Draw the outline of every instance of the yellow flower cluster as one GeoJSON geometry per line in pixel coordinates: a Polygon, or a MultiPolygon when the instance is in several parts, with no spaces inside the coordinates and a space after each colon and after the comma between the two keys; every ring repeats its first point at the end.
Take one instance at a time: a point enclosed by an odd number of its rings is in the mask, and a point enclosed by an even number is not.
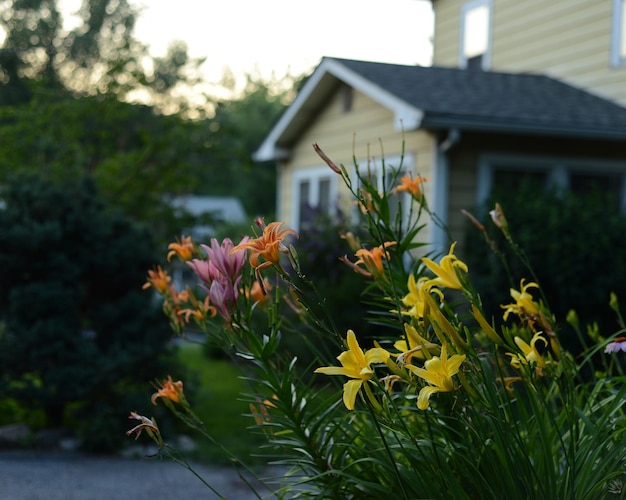
{"type": "MultiPolygon", "coordinates": [[[[364,351],[360,346],[353,331],[348,331],[346,343],[347,349],[338,356],[341,367],[320,367],[314,372],[329,375],[342,375],[351,379],[344,384],[343,401],[348,410],[354,409],[357,395],[362,388],[365,392],[366,401],[378,405],[368,384],[401,380],[418,389],[417,407],[421,410],[428,409],[432,395],[439,392],[451,392],[455,390],[453,377],[458,374],[472,347],[472,339],[467,338],[467,331],[460,322],[455,322],[456,314],[445,302],[444,289],[459,290],[472,297],[466,277],[467,265],[454,254],[456,243],[452,243],[449,251],[438,263],[428,258],[421,259],[426,268],[433,273],[433,277],[424,276],[417,279],[412,273],[408,278],[406,294],[400,299],[404,309],[399,313],[408,320],[404,324],[404,337],[393,343],[394,353],[379,346],[364,351]],[[392,371],[393,375],[376,378],[375,364],[392,371]]],[[[538,376],[553,362],[543,352],[548,345],[545,333],[536,329],[537,324],[551,330],[540,305],[533,298],[528,289],[538,288],[537,283],[521,280],[520,290],[511,289],[512,303],[501,306],[504,310],[503,320],[507,321],[511,315],[517,315],[528,328],[531,333],[527,339],[519,335],[500,335],[485,318],[480,308],[471,301],[471,312],[480,329],[498,348],[503,347],[510,358],[511,368],[528,374],[527,367],[538,376]]],[[[380,278],[383,270],[383,259],[390,260],[385,249],[396,242],[391,242],[379,246],[372,251],[357,251],[358,261],[351,266],[365,265],[361,272],[375,279],[380,278]]],[[[520,377],[508,377],[507,385],[520,377]]]]}
{"type": "MultiPolygon", "coordinates": [[[[402,303],[410,309],[403,313],[420,320],[427,315],[435,318],[443,329],[439,344],[432,342],[423,337],[412,324],[404,323],[405,338],[394,342],[394,348],[400,352],[393,354],[378,346],[366,351],[362,350],[353,331],[348,330],[347,341],[348,350],[341,353],[338,358],[341,367],[320,367],[314,372],[329,375],[342,375],[351,378],[344,386],[343,401],[348,410],[354,409],[357,395],[363,386],[369,399],[375,405],[371,391],[365,383],[374,380],[375,372],[371,364],[386,364],[393,372],[405,374],[399,377],[409,383],[416,383],[410,373],[425,382],[419,392],[417,407],[422,410],[428,408],[430,397],[437,392],[450,392],[454,390],[453,376],[458,373],[466,355],[457,353],[448,356],[449,351],[454,349],[460,339],[442,316],[437,315],[438,309],[430,296],[431,290],[443,298],[442,292],[434,287],[439,286],[457,289],[463,288],[459,271],[467,272],[467,266],[454,255],[454,243],[448,254],[442,258],[439,264],[427,258],[421,260],[435,274],[435,278],[423,278],[417,281],[412,274],[408,282],[409,293],[402,299],[402,303]],[[413,358],[424,360],[423,366],[419,367],[412,364],[413,358]],[[389,366],[391,357],[396,357],[396,365],[389,366]],[[455,346],[449,346],[448,341],[449,337],[455,346]],[[450,334],[447,338],[445,332],[450,334]]],[[[380,263],[382,271],[382,263],[372,257],[370,261],[363,258],[362,263],[375,272],[379,272],[376,266],[380,263]]],[[[394,242],[382,245],[376,249],[376,255],[380,255],[394,242]]]]}

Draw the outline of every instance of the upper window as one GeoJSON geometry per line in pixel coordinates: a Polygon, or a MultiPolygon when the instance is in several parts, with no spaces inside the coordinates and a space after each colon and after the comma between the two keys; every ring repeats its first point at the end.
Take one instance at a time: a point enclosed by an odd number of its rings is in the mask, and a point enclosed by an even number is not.
{"type": "Polygon", "coordinates": [[[352,111],[354,96],[354,91],[352,87],[346,84],[344,84],[342,88],[342,113],[348,113],[352,111]]]}
{"type": "Polygon", "coordinates": [[[337,207],[337,175],[332,172],[327,166],[308,169],[299,170],[294,173],[294,205],[292,225],[296,230],[301,230],[311,223],[317,213],[333,214],[337,207]]]}
{"type": "Polygon", "coordinates": [[[459,64],[461,68],[488,70],[490,66],[491,44],[491,0],[474,0],[463,5],[461,12],[460,41],[459,64]]]}
{"type": "Polygon", "coordinates": [[[626,66],[626,0],[613,0],[613,22],[612,45],[611,54],[613,66],[626,66]]]}

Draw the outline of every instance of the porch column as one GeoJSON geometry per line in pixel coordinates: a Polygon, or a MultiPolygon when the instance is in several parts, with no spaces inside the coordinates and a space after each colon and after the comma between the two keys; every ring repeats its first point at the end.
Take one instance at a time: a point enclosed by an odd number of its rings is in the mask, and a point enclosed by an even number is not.
{"type": "MultiPolygon", "coordinates": [[[[449,193],[449,152],[460,139],[460,133],[458,129],[451,129],[444,140],[438,144],[434,154],[433,177],[433,199],[432,210],[440,224],[447,225],[448,221],[449,193]]],[[[447,253],[450,244],[446,230],[433,221],[431,224],[432,229],[431,233],[432,237],[433,248],[436,253],[447,253]]]]}

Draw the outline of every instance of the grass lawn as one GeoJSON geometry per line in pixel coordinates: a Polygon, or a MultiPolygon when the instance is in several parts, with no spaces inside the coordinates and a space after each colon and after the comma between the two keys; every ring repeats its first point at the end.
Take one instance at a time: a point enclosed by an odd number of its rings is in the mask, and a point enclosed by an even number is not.
{"type": "MultiPolygon", "coordinates": [[[[253,463],[263,438],[254,431],[248,428],[255,425],[252,417],[242,415],[251,413],[247,402],[241,401],[240,394],[246,391],[246,383],[241,379],[242,371],[230,361],[209,359],[205,354],[200,344],[184,344],[179,347],[177,354],[180,362],[185,366],[192,378],[187,383],[189,387],[188,399],[194,411],[203,422],[214,439],[246,463],[253,463]]],[[[198,433],[189,429],[189,435],[198,443],[198,449],[190,453],[190,458],[212,463],[226,463],[231,460],[218,448],[198,433]]],[[[255,459],[258,464],[261,459],[255,459]]]]}

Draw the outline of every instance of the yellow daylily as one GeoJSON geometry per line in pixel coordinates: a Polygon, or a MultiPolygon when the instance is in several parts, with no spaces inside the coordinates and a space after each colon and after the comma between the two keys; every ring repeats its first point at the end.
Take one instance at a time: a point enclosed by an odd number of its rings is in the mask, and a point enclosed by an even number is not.
{"type": "Polygon", "coordinates": [[[539,374],[541,373],[542,369],[546,367],[546,361],[537,349],[536,345],[538,341],[542,342],[545,347],[547,344],[547,340],[538,332],[533,336],[529,346],[523,339],[518,336],[514,337],[514,341],[523,354],[523,356],[515,353],[507,353],[507,355],[511,356],[511,365],[518,369],[523,365],[535,366],[539,374]]]}
{"type": "Polygon", "coordinates": [[[341,353],[337,358],[342,366],[322,367],[316,369],[314,373],[320,373],[328,375],[343,375],[355,380],[350,380],[343,385],[343,402],[348,410],[353,410],[355,405],[356,396],[363,383],[369,380],[374,376],[374,372],[371,366],[374,363],[385,363],[390,356],[389,352],[382,348],[378,347],[370,349],[364,352],[359,345],[353,330],[348,330],[347,335],[347,340],[348,350],[341,353]]]}
{"type": "Polygon", "coordinates": [[[430,279],[423,277],[416,281],[415,276],[411,274],[408,279],[407,286],[409,293],[402,298],[402,303],[407,307],[409,307],[408,311],[403,311],[403,314],[413,317],[417,319],[422,319],[424,316],[425,304],[423,296],[424,293],[429,293],[429,287],[425,286],[430,279]]]}
{"type": "Polygon", "coordinates": [[[435,352],[439,351],[439,346],[423,338],[412,325],[405,323],[404,326],[406,336],[406,340],[399,340],[394,343],[394,348],[401,352],[403,354],[398,355],[398,363],[410,363],[412,357],[415,356],[420,359],[424,359],[430,356],[424,353],[425,349],[430,353],[431,351],[435,352]]]}
{"type": "Polygon", "coordinates": [[[471,308],[474,317],[477,321],[479,325],[484,332],[490,340],[499,345],[504,345],[503,341],[493,328],[492,325],[487,322],[483,315],[481,311],[476,305],[472,304],[471,308]]]}
{"type": "Polygon", "coordinates": [[[448,254],[441,258],[440,264],[436,264],[433,260],[426,258],[421,259],[424,263],[436,276],[435,278],[428,280],[427,284],[431,286],[437,286],[455,289],[461,289],[463,288],[456,270],[463,271],[467,273],[468,269],[466,264],[458,259],[454,254],[456,243],[455,241],[451,246],[448,254]]]}
{"type": "Polygon", "coordinates": [[[515,303],[500,306],[505,310],[503,318],[506,321],[510,313],[513,313],[519,316],[538,317],[540,314],[539,309],[532,296],[527,290],[530,288],[539,288],[538,284],[534,282],[530,282],[524,285],[525,279],[521,279],[520,284],[520,291],[511,288],[510,291],[511,296],[515,301],[515,303]]]}
{"type": "Polygon", "coordinates": [[[428,409],[430,396],[435,393],[440,392],[451,392],[454,388],[454,384],[452,377],[458,373],[462,362],[466,359],[465,355],[456,354],[448,358],[446,345],[443,343],[440,357],[434,357],[426,361],[423,368],[416,367],[412,365],[406,365],[413,373],[426,381],[429,385],[422,388],[419,393],[417,405],[420,410],[428,409]]]}

